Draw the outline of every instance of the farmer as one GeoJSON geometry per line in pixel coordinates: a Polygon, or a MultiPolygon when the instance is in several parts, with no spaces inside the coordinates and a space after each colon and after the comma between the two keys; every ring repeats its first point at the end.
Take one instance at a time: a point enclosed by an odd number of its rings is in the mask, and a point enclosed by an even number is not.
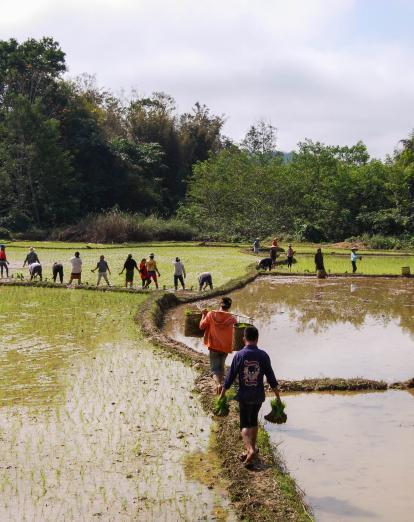
{"type": "Polygon", "coordinates": [[[63,281],[64,274],[63,271],[63,266],[62,264],[55,261],[52,267],[53,282],[54,281],[55,283],[57,278],[59,275],[60,282],[62,285],[63,281]]]}
{"type": "Polygon", "coordinates": [[[323,255],[321,251],[321,248],[318,248],[314,258],[315,262],[316,271],[321,270],[325,271],[323,257],[323,255]]]}
{"type": "Polygon", "coordinates": [[[152,279],[153,280],[157,289],[158,289],[158,285],[157,274],[159,278],[160,277],[160,273],[158,269],[157,264],[154,258],[155,257],[153,253],[151,253],[149,257],[149,259],[146,264],[146,266],[148,274],[148,281],[147,287],[150,283],[152,279]]]}
{"type": "Polygon", "coordinates": [[[36,261],[29,265],[30,281],[32,281],[34,277],[39,276],[41,282],[42,280],[42,267],[40,263],[36,261]]]}
{"type": "Polygon", "coordinates": [[[258,270],[262,269],[263,270],[267,270],[268,268],[269,272],[270,272],[272,268],[272,260],[269,256],[268,258],[264,258],[259,261],[256,266],[257,271],[258,270]]]}
{"type": "Polygon", "coordinates": [[[106,281],[106,282],[108,286],[111,286],[107,276],[107,272],[111,273],[108,264],[105,260],[104,255],[101,255],[99,260],[95,268],[90,271],[94,273],[97,269],[98,271],[98,276],[97,285],[98,287],[102,278],[106,281]]]}
{"type": "Polygon", "coordinates": [[[198,278],[199,284],[199,291],[201,291],[205,289],[206,289],[208,285],[212,291],[213,287],[212,276],[210,272],[205,272],[200,274],[199,274],[198,278]]]}
{"type": "Polygon", "coordinates": [[[138,266],[135,260],[133,259],[132,254],[128,254],[127,258],[123,266],[123,268],[119,275],[122,275],[123,272],[126,271],[125,282],[125,287],[127,288],[129,284],[130,288],[132,288],[133,284],[134,274],[134,270],[135,268],[138,272],[139,271],[138,266]]]}
{"type": "Polygon", "coordinates": [[[272,260],[272,265],[274,266],[276,263],[277,253],[278,247],[278,243],[276,238],[274,238],[272,242],[272,246],[271,246],[269,255],[272,260]]]}
{"type": "Polygon", "coordinates": [[[292,267],[294,252],[291,244],[288,245],[287,254],[287,264],[288,268],[290,268],[292,267]]]}
{"type": "Polygon", "coordinates": [[[176,257],[175,262],[173,262],[174,268],[174,287],[177,292],[178,288],[178,283],[179,281],[182,287],[184,291],[185,289],[185,285],[184,280],[186,276],[185,268],[179,257],[176,257]]]}
{"type": "Polygon", "coordinates": [[[253,243],[253,251],[256,255],[257,254],[259,253],[260,243],[259,238],[256,238],[253,243]]]}
{"type": "Polygon", "coordinates": [[[27,263],[29,265],[36,262],[39,263],[40,263],[38,256],[33,247],[30,247],[29,252],[27,255],[23,264],[23,266],[24,268],[27,263]]]}
{"type": "MultiPolygon", "coordinates": [[[[351,249],[351,257],[352,271],[354,274],[357,270],[357,264],[356,264],[358,257],[357,253],[357,247],[356,249],[355,247],[351,249]]],[[[361,257],[359,258],[360,260],[361,258],[361,257]]]]}
{"type": "Polygon", "coordinates": [[[219,311],[211,311],[203,310],[199,328],[204,331],[204,343],[207,347],[209,351],[210,368],[212,373],[216,388],[216,393],[220,393],[222,387],[224,376],[225,361],[227,356],[232,350],[233,326],[237,322],[235,317],[229,311],[232,304],[231,298],[227,297],[222,297],[219,311]]]}
{"type": "Polygon", "coordinates": [[[71,285],[73,280],[76,279],[78,280],[78,284],[81,284],[82,263],[82,259],[80,258],[80,254],[79,252],[75,252],[74,257],[70,258],[71,266],[71,274],[70,279],[68,284],[71,285]]]}
{"type": "Polygon", "coordinates": [[[5,249],[6,249],[5,245],[1,245],[0,248],[0,264],[1,278],[3,278],[3,273],[4,269],[6,273],[6,278],[8,278],[9,273],[8,268],[9,262],[8,262],[5,249]]]}
{"type": "Polygon", "coordinates": [[[239,383],[236,399],[239,403],[241,435],[247,452],[242,455],[241,459],[247,468],[251,470],[253,460],[257,454],[256,443],[258,428],[258,414],[265,397],[263,378],[265,376],[276,397],[279,398],[278,384],[268,354],[257,346],[259,334],[257,328],[249,325],[245,330],[244,337],[245,347],[235,355],[221,392],[222,398],[238,376],[239,383]]]}
{"type": "Polygon", "coordinates": [[[148,288],[149,284],[151,283],[151,279],[149,279],[148,273],[146,265],[147,263],[146,258],[143,258],[140,263],[139,267],[139,271],[142,283],[142,287],[143,289],[148,288]]]}

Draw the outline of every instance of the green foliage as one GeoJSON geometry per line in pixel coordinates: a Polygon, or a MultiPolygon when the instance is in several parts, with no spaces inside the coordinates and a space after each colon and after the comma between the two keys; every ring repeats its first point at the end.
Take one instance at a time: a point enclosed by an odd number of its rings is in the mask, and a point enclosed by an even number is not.
{"type": "Polygon", "coordinates": [[[15,40],[0,41],[0,184],[3,190],[0,205],[0,224],[17,231],[27,231],[33,227],[46,228],[75,222],[89,213],[105,210],[118,206],[121,210],[146,215],[154,213],[164,216],[173,215],[186,190],[186,183],[194,163],[207,159],[209,153],[222,147],[221,129],[224,122],[223,117],[212,115],[206,106],[196,103],[192,112],[178,115],[173,98],[163,93],[155,93],[146,99],[133,95],[127,105],[110,92],[97,88],[93,77],[84,75],[75,81],[63,81],[62,74],[66,69],[65,56],[58,43],[49,37],[38,40],[30,39],[20,44],[15,40]]]}
{"type": "Polygon", "coordinates": [[[214,415],[219,416],[226,416],[228,415],[230,410],[227,398],[225,394],[223,397],[219,397],[214,399],[213,404],[213,411],[214,415]]]}
{"type": "Polygon", "coordinates": [[[121,243],[125,242],[174,240],[179,241],[190,241],[196,234],[196,230],[190,225],[174,218],[168,220],[164,220],[155,216],[144,217],[138,214],[131,214],[114,209],[107,212],[96,214],[90,214],[78,223],[52,233],[52,238],[61,241],[75,240],[80,241],[98,243],[121,243]]]}
{"type": "Polygon", "coordinates": [[[384,163],[377,160],[370,160],[364,145],[360,142],[352,147],[332,147],[308,140],[299,144],[299,152],[293,153],[290,162],[283,162],[275,155],[264,156],[236,149],[227,149],[195,166],[190,180],[186,200],[178,212],[182,218],[197,225],[209,239],[250,240],[254,237],[269,237],[275,234],[289,236],[301,241],[340,241],[347,237],[365,234],[397,235],[414,233],[413,198],[410,193],[411,168],[405,153],[403,169],[400,157],[384,163]]]}

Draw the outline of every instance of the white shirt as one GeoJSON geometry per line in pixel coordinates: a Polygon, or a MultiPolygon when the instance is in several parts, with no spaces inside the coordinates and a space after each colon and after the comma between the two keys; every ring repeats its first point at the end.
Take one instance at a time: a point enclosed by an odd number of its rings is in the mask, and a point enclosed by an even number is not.
{"type": "Polygon", "coordinates": [[[182,276],[185,270],[184,271],[184,266],[182,262],[173,262],[174,268],[174,275],[177,276],[182,276]]]}
{"type": "Polygon", "coordinates": [[[72,267],[72,273],[81,273],[82,269],[82,260],[78,257],[74,256],[76,257],[71,258],[70,263],[71,261],[72,267]]]}

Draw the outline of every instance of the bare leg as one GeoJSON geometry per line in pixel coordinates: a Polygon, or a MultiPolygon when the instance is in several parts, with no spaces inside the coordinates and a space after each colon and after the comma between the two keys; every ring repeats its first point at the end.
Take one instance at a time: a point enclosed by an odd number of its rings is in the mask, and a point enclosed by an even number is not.
{"type": "Polygon", "coordinates": [[[250,463],[255,456],[256,452],[256,444],[258,429],[258,427],[254,427],[252,428],[243,428],[241,432],[244,444],[245,444],[247,455],[245,463],[250,463]]]}

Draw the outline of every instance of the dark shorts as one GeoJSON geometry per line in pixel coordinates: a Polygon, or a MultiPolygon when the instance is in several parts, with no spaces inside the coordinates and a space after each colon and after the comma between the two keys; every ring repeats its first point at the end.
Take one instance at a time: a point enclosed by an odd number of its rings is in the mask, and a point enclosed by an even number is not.
{"type": "Polygon", "coordinates": [[[225,370],[225,361],[228,354],[223,352],[219,352],[211,350],[209,350],[210,369],[213,374],[220,376],[224,376],[225,370]]]}
{"type": "Polygon", "coordinates": [[[208,284],[211,288],[212,286],[212,277],[213,276],[209,275],[201,278],[199,283],[201,288],[204,284],[208,284]]]}
{"type": "Polygon", "coordinates": [[[134,272],[133,270],[131,271],[126,271],[126,282],[133,282],[134,276],[134,272]]]}
{"type": "Polygon", "coordinates": [[[258,427],[258,414],[261,407],[263,403],[246,403],[239,401],[240,417],[240,429],[258,427]]]}
{"type": "Polygon", "coordinates": [[[157,282],[157,275],[155,271],[148,271],[148,275],[147,280],[151,281],[151,279],[155,282],[157,282]]]}
{"type": "Polygon", "coordinates": [[[78,279],[78,281],[81,277],[81,273],[71,273],[71,279],[78,279]]]}

